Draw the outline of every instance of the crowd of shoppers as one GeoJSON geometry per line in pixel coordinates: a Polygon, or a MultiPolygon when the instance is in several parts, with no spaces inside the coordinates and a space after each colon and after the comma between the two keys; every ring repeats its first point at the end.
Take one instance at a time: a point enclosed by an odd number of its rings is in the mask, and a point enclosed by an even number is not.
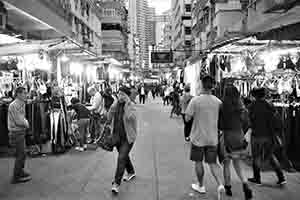
{"type": "MultiPolygon", "coordinates": [[[[190,93],[190,88],[187,84],[184,88],[177,85],[171,86],[162,86],[160,91],[156,88],[152,88],[153,99],[160,93],[165,104],[171,100],[173,106],[171,116],[175,113],[181,114],[184,122],[184,137],[187,142],[191,142],[190,160],[193,161],[198,182],[191,185],[192,189],[200,193],[206,193],[204,182],[204,167],[203,162],[207,163],[217,185],[218,200],[224,195],[232,196],[231,171],[231,162],[240,180],[245,200],[253,199],[253,193],[248,182],[261,185],[261,170],[263,161],[269,161],[278,178],[277,184],[281,186],[287,183],[284,173],[274,152],[280,144],[281,121],[272,105],[266,101],[266,90],[261,88],[253,90],[251,94],[254,99],[245,105],[237,88],[232,85],[225,86],[222,100],[213,95],[214,81],[210,76],[204,76],[202,80],[202,90],[200,95],[193,97],[190,93]],[[247,180],[242,163],[246,153],[248,142],[244,137],[251,133],[251,142],[253,162],[253,177],[247,180]],[[220,175],[221,169],[218,163],[218,158],[223,167],[224,182],[220,175]]],[[[104,126],[110,123],[112,134],[115,138],[115,144],[118,154],[117,165],[112,188],[113,193],[118,194],[122,180],[129,181],[135,177],[135,170],[130,157],[130,153],[137,136],[137,119],[134,105],[138,94],[140,102],[144,104],[148,91],[143,83],[137,88],[124,86],[120,87],[116,97],[113,97],[111,89],[107,88],[102,94],[93,87],[87,89],[91,97],[91,107],[85,107],[77,98],[72,98],[70,107],[76,114],[74,119],[80,133],[80,137],[77,150],[84,151],[87,147],[89,132],[93,143],[100,138],[104,126]],[[127,173],[124,177],[125,170],[127,173]]],[[[15,90],[15,100],[10,104],[8,112],[8,124],[10,141],[16,150],[15,165],[12,182],[17,183],[29,181],[32,177],[24,170],[26,157],[25,150],[25,133],[29,126],[25,113],[26,93],[24,88],[20,87],[15,90]]]]}

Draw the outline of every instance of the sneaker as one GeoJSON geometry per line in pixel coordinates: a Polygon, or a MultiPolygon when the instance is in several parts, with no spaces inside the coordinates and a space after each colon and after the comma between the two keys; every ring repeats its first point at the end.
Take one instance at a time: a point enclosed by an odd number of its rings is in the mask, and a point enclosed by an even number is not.
{"type": "Polygon", "coordinates": [[[124,175],[123,181],[124,180],[125,181],[129,181],[136,177],[136,175],[134,174],[128,174],[124,175]]]}
{"type": "Polygon", "coordinates": [[[225,184],[225,192],[227,196],[233,196],[232,189],[231,191],[231,186],[228,185],[227,187],[225,184]]]}
{"type": "Polygon", "coordinates": [[[198,184],[192,184],[191,186],[193,190],[194,190],[200,193],[201,194],[205,194],[206,192],[205,186],[201,186],[198,184]]]}
{"type": "Polygon", "coordinates": [[[262,185],[261,181],[256,179],[257,178],[249,178],[248,181],[257,185],[262,185]]]}
{"type": "Polygon", "coordinates": [[[89,145],[85,144],[83,146],[84,150],[87,150],[88,146],[89,145]]]}
{"type": "Polygon", "coordinates": [[[253,197],[253,192],[252,191],[247,184],[243,184],[243,188],[245,199],[246,200],[251,200],[253,197]]]}
{"type": "Polygon", "coordinates": [[[117,194],[119,193],[119,187],[121,186],[117,185],[119,184],[113,183],[112,189],[112,193],[117,194]]]}
{"type": "Polygon", "coordinates": [[[287,182],[285,179],[282,179],[278,181],[277,184],[278,185],[282,186],[288,183],[287,182]]]}
{"type": "Polygon", "coordinates": [[[12,178],[14,179],[10,182],[13,184],[15,184],[27,182],[31,180],[32,179],[30,175],[25,172],[22,173],[24,174],[22,174],[18,177],[12,178]]]}
{"type": "Polygon", "coordinates": [[[218,196],[218,200],[220,200],[224,199],[223,196],[224,198],[225,191],[225,187],[222,185],[220,185],[217,190],[218,196]]]}
{"type": "Polygon", "coordinates": [[[75,147],[75,150],[82,152],[84,151],[84,148],[82,147],[75,147]]]}
{"type": "Polygon", "coordinates": [[[298,171],[296,169],[292,167],[293,168],[289,168],[288,167],[287,172],[292,173],[296,173],[298,171]]]}

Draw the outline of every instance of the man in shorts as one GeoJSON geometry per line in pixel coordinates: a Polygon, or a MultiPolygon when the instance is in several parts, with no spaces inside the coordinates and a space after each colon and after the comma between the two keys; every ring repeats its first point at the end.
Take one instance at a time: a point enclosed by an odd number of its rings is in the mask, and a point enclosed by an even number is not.
{"type": "Polygon", "coordinates": [[[225,192],[225,189],[222,183],[221,178],[221,170],[217,162],[218,129],[219,110],[222,104],[221,100],[216,97],[212,95],[213,84],[213,80],[211,76],[207,76],[202,79],[202,93],[198,96],[193,98],[189,104],[186,110],[185,115],[186,121],[190,121],[192,118],[194,119],[191,134],[191,160],[195,162],[195,169],[199,184],[192,184],[192,189],[200,193],[206,193],[205,187],[203,183],[204,171],[203,160],[210,166],[210,170],[216,181],[218,185],[217,191],[218,193],[218,199],[221,199],[225,192]]]}

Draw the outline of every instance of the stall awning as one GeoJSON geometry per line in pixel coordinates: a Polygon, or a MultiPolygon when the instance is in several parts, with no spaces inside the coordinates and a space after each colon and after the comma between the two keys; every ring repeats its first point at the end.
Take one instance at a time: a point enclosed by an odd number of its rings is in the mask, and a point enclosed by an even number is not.
{"type": "Polygon", "coordinates": [[[269,40],[259,40],[255,38],[257,37],[246,37],[248,38],[241,39],[227,44],[215,49],[211,53],[225,52],[240,53],[244,51],[254,52],[257,51],[262,51],[268,49],[278,49],[282,50],[287,49],[291,50],[293,49],[298,50],[300,47],[300,41],[291,41],[287,40],[283,41],[269,40]]]}
{"type": "Polygon", "coordinates": [[[29,54],[38,53],[42,50],[47,52],[54,51],[62,51],[74,60],[82,60],[86,59],[95,58],[96,54],[85,49],[80,47],[79,45],[63,37],[63,38],[54,39],[48,40],[35,40],[23,41],[7,44],[0,44],[0,56],[15,56],[29,54]]]}

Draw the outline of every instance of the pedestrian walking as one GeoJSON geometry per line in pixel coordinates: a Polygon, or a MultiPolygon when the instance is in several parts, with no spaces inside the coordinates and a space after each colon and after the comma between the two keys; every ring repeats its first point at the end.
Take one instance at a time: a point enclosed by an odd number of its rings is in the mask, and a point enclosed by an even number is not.
{"type": "Polygon", "coordinates": [[[186,121],[185,118],[185,112],[188,105],[193,97],[190,93],[190,86],[186,85],[184,89],[184,93],[180,100],[181,110],[181,112],[184,124],[184,135],[185,141],[189,142],[190,140],[190,133],[192,128],[193,120],[192,118],[190,121],[186,121]]]}
{"type": "Polygon", "coordinates": [[[9,138],[11,146],[15,148],[16,152],[15,153],[15,162],[13,175],[12,182],[13,184],[30,181],[32,177],[24,170],[25,166],[26,156],[26,146],[25,139],[26,131],[29,127],[29,123],[26,117],[25,109],[26,103],[26,93],[25,88],[21,87],[17,87],[15,91],[15,100],[9,105],[8,112],[8,122],[9,138]]]}
{"type": "Polygon", "coordinates": [[[280,143],[280,139],[278,134],[280,134],[280,127],[278,127],[281,123],[276,114],[275,109],[265,99],[266,95],[266,91],[264,88],[260,88],[253,91],[252,93],[256,101],[250,104],[249,109],[250,123],[251,125],[248,133],[251,134],[251,139],[253,162],[253,178],[249,178],[248,181],[256,184],[261,185],[261,169],[263,161],[269,161],[275,172],[278,178],[277,185],[283,185],[287,183],[283,172],[279,162],[277,158],[274,153],[276,147],[276,143],[280,143]]]}
{"type": "Polygon", "coordinates": [[[139,91],[139,98],[140,104],[145,104],[146,95],[146,91],[144,85],[142,85],[139,89],[138,93],[139,91]]]}
{"type": "Polygon", "coordinates": [[[210,166],[210,170],[218,185],[217,189],[218,199],[222,199],[225,190],[218,172],[222,172],[217,162],[218,129],[218,125],[219,111],[222,104],[221,100],[216,97],[212,95],[213,79],[209,76],[207,76],[202,79],[203,92],[198,96],[193,98],[187,108],[185,114],[186,121],[190,121],[192,118],[194,119],[191,134],[191,152],[190,159],[195,162],[195,169],[198,180],[198,183],[192,185],[192,189],[200,193],[207,193],[203,181],[204,175],[203,159],[210,166]]]}
{"type": "Polygon", "coordinates": [[[250,200],[253,196],[252,191],[249,186],[246,178],[244,174],[244,170],[242,164],[242,159],[246,157],[246,153],[247,143],[244,137],[244,130],[246,130],[249,124],[248,113],[245,107],[242,102],[238,89],[235,86],[231,85],[225,88],[222,108],[220,112],[220,128],[223,132],[224,142],[224,154],[225,158],[223,162],[224,167],[223,169],[225,184],[225,188],[227,196],[232,196],[231,183],[231,160],[232,160],[234,168],[239,178],[243,185],[244,196],[246,200],[250,200]]]}
{"type": "Polygon", "coordinates": [[[76,123],[74,124],[77,124],[79,128],[80,138],[79,142],[79,146],[75,147],[75,149],[79,151],[83,151],[87,150],[87,137],[89,134],[90,116],[90,112],[85,106],[81,104],[78,98],[74,98],[74,96],[71,100],[71,106],[69,106],[69,108],[74,110],[76,114],[75,119],[76,119],[76,123]]]}
{"type": "Polygon", "coordinates": [[[131,94],[130,92],[130,88],[124,87],[119,89],[118,100],[114,103],[108,115],[109,122],[111,122],[113,127],[112,130],[114,136],[118,137],[116,146],[118,153],[117,167],[116,169],[115,176],[112,188],[112,193],[119,194],[119,189],[122,179],[125,181],[129,181],[135,177],[135,171],[129,155],[132,148],[136,139],[137,133],[137,121],[133,104],[130,98],[131,94]],[[127,171],[127,175],[123,178],[125,170],[127,171]]]}
{"type": "Polygon", "coordinates": [[[173,114],[180,115],[181,111],[180,113],[180,100],[179,91],[177,87],[172,94],[172,106],[173,106],[170,114],[170,118],[174,117],[173,116],[173,114]]]}

